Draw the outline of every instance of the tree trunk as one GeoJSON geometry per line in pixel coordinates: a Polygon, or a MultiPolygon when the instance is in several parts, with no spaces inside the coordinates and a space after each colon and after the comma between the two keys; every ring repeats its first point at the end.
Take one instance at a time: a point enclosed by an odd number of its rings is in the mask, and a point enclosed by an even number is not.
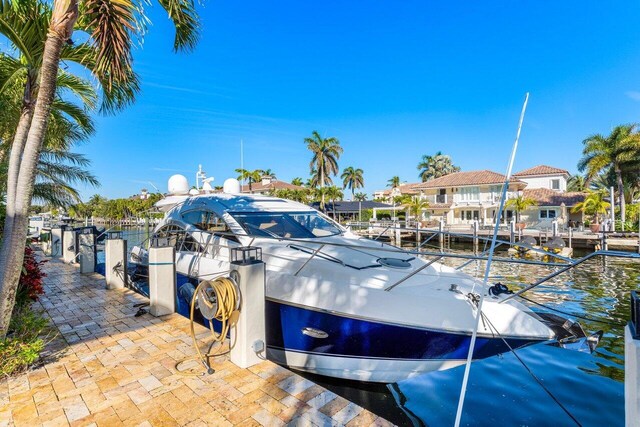
{"type": "Polygon", "coordinates": [[[55,0],[51,21],[44,48],[40,86],[19,170],[12,228],[9,234],[5,232],[2,252],[0,252],[0,265],[5,266],[0,277],[0,340],[6,336],[15,300],[15,295],[22,266],[27,235],[28,215],[36,172],[36,168],[46,133],[52,104],[56,90],[56,83],[62,45],[69,39],[78,16],[78,7],[77,0],[55,0]],[[4,249],[8,243],[8,250],[4,249]]]}
{"type": "MultiPolygon", "coordinates": [[[[33,114],[33,104],[31,100],[33,85],[28,81],[25,90],[25,94],[22,111],[11,148],[7,175],[6,201],[6,212],[3,231],[4,236],[11,236],[13,233],[15,214],[15,203],[18,177],[22,156],[33,114]]],[[[6,258],[0,256],[0,284],[4,280],[4,276],[7,271],[6,258]]],[[[10,239],[5,237],[2,242],[0,253],[9,253],[12,249],[10,239]]]]}
{"type": "Polygon", "coordinates": [[[324,188],[324,172],[322,166],[320,170],[321,178],[320,186],[321,188],[321,208],[324,212],[325,206],[325,195],[323,190],[324,188]]]}
{"type": "MultiPolygon", "coordinates": [[[[616,167],[615,170],[617,182],[619,197],[620,210],[621,218],[621,223],[622,231],[624,231],[624,226],[626,219],[626,204],[624,196],[624,189],[622,177],[622,173],[619,167],[616,167]]],[[[614,209],[614,206],[612,205],[611,209],[614,209]]]]}

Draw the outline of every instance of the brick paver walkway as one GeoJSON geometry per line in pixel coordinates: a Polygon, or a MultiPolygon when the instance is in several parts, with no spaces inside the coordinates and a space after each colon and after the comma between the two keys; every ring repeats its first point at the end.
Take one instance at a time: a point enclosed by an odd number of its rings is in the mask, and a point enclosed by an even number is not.
{"type": "Polygon", "coordinates": [[[0,425],[30,426],[37,425],[150,425],[154,426],[177,425],[253,426],[306,425],[330,426],[390,425],[387,421],[295,374],[270,362],[264,362],[250,369],[239,369],[225,357],[215,363],[216,373],[206,376],[190,376],[177,372],[174,367],[177,362],[195,354],[188,330],[189,320],[177,314],[156,319],[148,314],[134,318],[137,309],[133,305],[146,300],[130,290],[106,290],[102,276],[96,274],[84,276],[79,274],[76,268],[54,260],[46,264],[46,293],[35,306],[45,310],[60,334],[48,347],[43,365],[16,377],[0,381],[0,425]]]}

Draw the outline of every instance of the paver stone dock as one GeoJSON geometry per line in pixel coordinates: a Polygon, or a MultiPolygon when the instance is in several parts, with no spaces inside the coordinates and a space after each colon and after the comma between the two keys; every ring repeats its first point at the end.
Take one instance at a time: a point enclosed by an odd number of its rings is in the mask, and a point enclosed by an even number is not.
{"type": "MultiPolygon", "coordinates": [[[[176,362],[196,355],[189,332],[189,320],[177,314],[156,318],[148,314],[137,317],[135,304],[146,302],[145,298],[130,290],[106,290],[103,276],[98,274],[80,275],[76,267],[51,259],[45,266],[45,293],[34,307],[45,311],[58,335],[47,345],[42,364],[21,375],[0,381],[0,426],[69,425],[87,426],[150,425],[276,426],[285,425],[308,426],[390,426],[389,422],[282,367],[267,361],[248,369],[240,369],[224,357],[217,358],[213,366],[216,371],[213,375],[193,376],[175,371],[176,362]]],[[[198,336],[208,338],[208,330],[198,325],[198,336]]]]}

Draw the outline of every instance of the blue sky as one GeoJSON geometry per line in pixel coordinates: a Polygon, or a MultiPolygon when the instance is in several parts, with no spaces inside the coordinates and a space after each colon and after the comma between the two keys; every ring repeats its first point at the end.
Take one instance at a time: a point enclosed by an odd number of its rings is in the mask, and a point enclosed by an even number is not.
{"type": "Polygon", "coordinates": [[[395,1],[208,1],[202,9],[202,38],[195,52],[186,55],[171,52],[173,31],[158,5],[152,7],[150,28],[142,48],[135,52],[136,67],[142,78],[142,92],[135,105],[115,116],[97,118],[97,136],[78,149],[89,156],[103,187],[83,189],[85,198],[97,192],[110,197],[127,197],[152,182],[164,192],[171,173],[184,173],[191,182],[199,163],[219,185],[240,166],[240,139],[244,141],[245,168],[272,168],[282,180],[308,176],[310,155],[302,141],[314,130],[339,138],[345,151],[338,165],[364,168],[367,193],[385,187],[390,176],[399,175],[403,181],[418,181],[416,166],[422,155],[444,151],[464,170],[488,169],[505,171],[525,91],[532,93],[516,162],[516,170],[544,163],[575,171],[583,139],[592,133],[606,133],[616,124],[640,121],[640,37],[630,19],[640,12],[639,2],[563,1],[475,2],[395,1]]]}

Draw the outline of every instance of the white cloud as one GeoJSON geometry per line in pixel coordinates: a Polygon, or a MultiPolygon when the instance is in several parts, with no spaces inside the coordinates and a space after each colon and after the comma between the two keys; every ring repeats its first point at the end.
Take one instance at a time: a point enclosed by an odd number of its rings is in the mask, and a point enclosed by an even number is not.
{"type": "Polygon", "coordinates": [[[627,97],[628,97],[633,100],[638,101],[640,101],[640,92],[638,91],[629,91],[627,92],[626,93],[627,97]]]}

